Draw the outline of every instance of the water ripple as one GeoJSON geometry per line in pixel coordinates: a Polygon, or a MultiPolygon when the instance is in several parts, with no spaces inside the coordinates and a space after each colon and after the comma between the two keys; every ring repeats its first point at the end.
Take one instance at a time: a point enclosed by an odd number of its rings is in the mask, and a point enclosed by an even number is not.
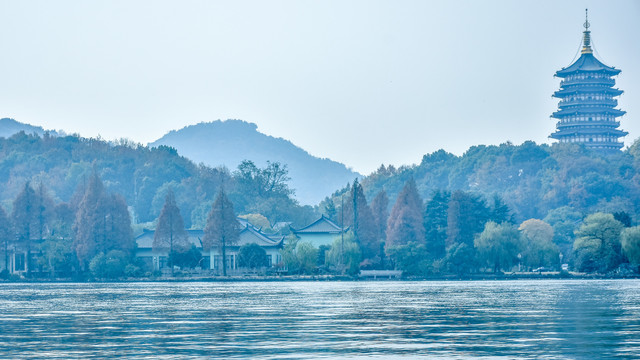
{"type": "Polygon", "coordinates": [[[477,282],[289,282],[56,284],[0,284],[0,357],[25,359],[112,358],[117,357],[134,359],[193,358],[252,358],[256,359],[311,358],[454,358],[514,359],[640,358],[640,281],[481,281],[477,282]]]}

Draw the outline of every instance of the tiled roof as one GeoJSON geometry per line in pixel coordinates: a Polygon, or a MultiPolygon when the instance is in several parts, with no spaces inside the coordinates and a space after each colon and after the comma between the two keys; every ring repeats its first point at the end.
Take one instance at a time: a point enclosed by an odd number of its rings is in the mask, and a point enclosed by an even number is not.
{"type": "Polygon", "coordinates": [[[579,59],[569,66],[560,70],[556,72],[556,76],[561,77],[565,77],[572,73],[582,71],[603,71],[609,73],[613,75],[617,75],[621,70],[606,65],[599,61],[592,53],[586,53],[581,55],[579,59]]]}
{"type": "Polygon", "coordinates": [[[302,228],[298,229],[291,228],[292,232],[297,233],[339,233],[343,230],[339,226],[327,218],[323,214],[319,219],[308,225],[302,228]]]}

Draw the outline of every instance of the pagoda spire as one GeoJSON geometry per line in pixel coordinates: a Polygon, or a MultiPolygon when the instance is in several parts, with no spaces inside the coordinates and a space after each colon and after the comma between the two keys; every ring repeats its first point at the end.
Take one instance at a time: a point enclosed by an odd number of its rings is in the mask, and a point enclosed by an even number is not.
{"type": "Polygon", "coordinates": [[[559,90],[552,95],[559,99],[558,110],[551,115],[557,120],[556,131],[549,136],[561,143],[576,143],[592,149],[613,150],[620,150],[625,145],[619,140],[629,133],[619,128],[620,124],[618,119],[626,112],[617,108],[618,102],[616,97],[622,94],[622,90],[615,88],[615,76],[619,74],[620,70],[606,65],[601,62],[593,55],[590,36],[588,16],[588,12],[584,25],[583,47],[581,56],[569,66],[556,72],[556,76],[562,78],[559,90]]]}
{"type": "Polygon", "coordinates": [[[585,30],[583,33],[583,47],[581,51],[582,54],[590,54],[593,52],[591,47],[591,43],[590,32],[589,30],[590,24],[588,20],[588,9],[585,9],[585,18],[586,20],[584,24],[585,30]]]}

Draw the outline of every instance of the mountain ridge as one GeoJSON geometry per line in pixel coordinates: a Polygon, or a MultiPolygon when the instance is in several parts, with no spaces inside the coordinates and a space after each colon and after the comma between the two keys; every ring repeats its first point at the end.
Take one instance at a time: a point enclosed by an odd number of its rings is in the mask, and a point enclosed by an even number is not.
{"type": "Polygon", "coordinates": [[[327,158],[316,157],[286,139],[272,136],[259,132],[257,124],[235,119],[229,119],[224,121],[218,120],[210,122],[203,122],[176,130],[172,130],[157,140],[148,144],[149,148],[164,145],[174,147],[182,155],[198,163],[203,163],[210,166],[225,166],[233,170],[244,160],[251,160],[258,166],[265,166],[267,161],[285,163],[289,169],[290,185],[296,192],[296,197],[301,204],[315,205],[332,193],[357,177],[362,177],[362,175],[350,169],[345,165],[327,158]]]}
{"type": "Polygon", "coordinates": [[[58,135],[58,132],[54,130],[46,130],[40,126],[36,126],[20,122],[12,118],[4,117],[6,118],[0,118],[0,137],[4,137],[7,138],[23,130],[27,134],[36,134],[42,136],[46,133],[56,136],[58,135]]]}

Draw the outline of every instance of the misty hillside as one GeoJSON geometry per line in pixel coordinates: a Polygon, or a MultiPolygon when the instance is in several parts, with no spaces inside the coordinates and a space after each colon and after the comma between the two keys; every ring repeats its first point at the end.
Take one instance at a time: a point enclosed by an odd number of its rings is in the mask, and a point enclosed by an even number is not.
{"type": "Polygon", "coordinates": [[[166,145],[176,148],[180,154],[198,163],[203,163],[210,166],[218,166],[223,165],[232,170],[242,161],[246,159],[253,161],[257,166],[264,166],[267,161],[278,162],[288,165],[289,173],[291,178],[290,185],[295,191],[295,196],[301,204],[316,204],[336,190],[360,175],[340,163],[327,159],[321,159],[313,156],[285,139],[272,137],[258,132],[255,124],[239,120],[231,120],[217,121],[189,126],[179,130],[170,132],[148,146],[166,145]]]}
{"type": "Polygon", "coordinates": [[[22,123],[10,118],[2,118],[0,121],[0,137],[8,138],[17,133],[23,131],[27,134],[36,134],[41,136],[48,131],[52,135],[57,135],[57,132],[53,131],[45,130],[41,127],[22,123]]]}

